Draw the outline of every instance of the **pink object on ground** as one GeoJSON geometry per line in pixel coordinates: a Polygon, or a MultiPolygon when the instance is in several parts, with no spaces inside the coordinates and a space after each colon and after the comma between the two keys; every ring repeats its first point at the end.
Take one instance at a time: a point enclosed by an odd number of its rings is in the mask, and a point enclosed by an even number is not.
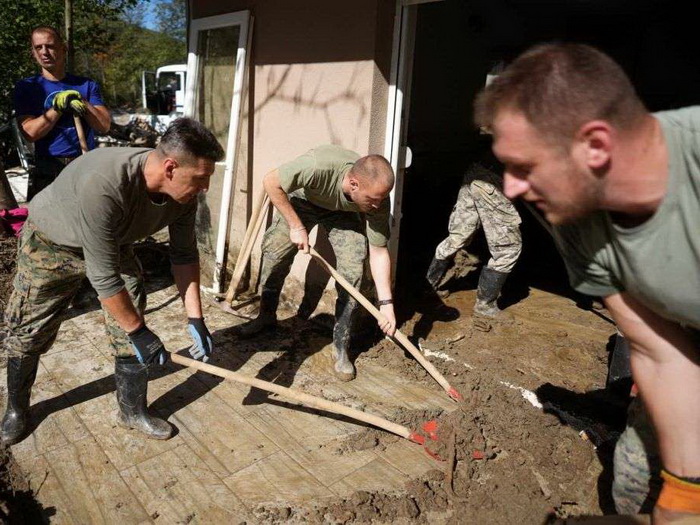
{"type": "Polygon", "coordinates": [[[25,222],[28,216],[28,209],[24,207],[19,207],[14,209],[4,210],[0,210],[0,221],[3,227],[8,233],[18,237],[25,222]]]}

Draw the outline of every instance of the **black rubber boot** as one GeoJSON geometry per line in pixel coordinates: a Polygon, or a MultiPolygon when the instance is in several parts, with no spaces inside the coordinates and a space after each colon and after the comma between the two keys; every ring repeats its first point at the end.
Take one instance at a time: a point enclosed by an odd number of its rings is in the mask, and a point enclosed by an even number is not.
{"type": "Polygon", "coordinates": [[[26,433],[30,402],[31,389],[35,381],[39,360],[39,355],[23,355],[9,357],[7,365],[7,405],[5,414],[2,421],[1,438],[3,444],[8,446],[17,443],[23,439],[26,433]]]}
{"type": "Polygon", "coordinates": [[[450,259],[438,259],[434,257],[430,264],[426,275],[426,279],[433,290],[436,291],[439,285],[450,265],[451,261],[450,259]]]}
{"type": "Polygon", "coordinates": [[[333,354],[333,373],[339,380],[347,382],[353,380],[356,376],[356,370],[348,355],[349,345],[349,337],[345,338],[337,338],[334,331],[333,354]]]}
{"type": "Polygon", "coordinates": [[[116,392],[119,409],[119,413],[117,417],[117,423],[122,427],[137,430],[150,438],[164,440],[171,438],[173,428],[165,420],[152,416],[148,413],[147,402],[148,366],[141,363],[135,357],[115,358],[115,372],[116,392]]]}
{"type": "Polygon", "coordinates": [[[353,299],[345,298],[348,303],[342,306],[337,309],[337,315],[333,333],[333,373],[339,379],[346,382],[353,380],[356,376],[356,370],[348,355],[350,344],[354,313],[356,309],[349,306],[349,301],[354,301],[353,299]]]}
{"type": "Polygon", "coordinates": [[[276,311],[279,303],[280,292],[263,290],[260,301],[259,313],[257,318],[241,326],[238,331],[238,335],[243,338],[251,337],[266,330],[276,327],[277,323],[276,311]]]}
{"type": "Polygon", "coordinates": [[[485,266],[482,269],[479,279],[477,291],[477,297],[473,313],[486,317],[494,318],[498,316],[501,312],[496,303],[503,285],[509,273],[500,272],[485,266]]]}

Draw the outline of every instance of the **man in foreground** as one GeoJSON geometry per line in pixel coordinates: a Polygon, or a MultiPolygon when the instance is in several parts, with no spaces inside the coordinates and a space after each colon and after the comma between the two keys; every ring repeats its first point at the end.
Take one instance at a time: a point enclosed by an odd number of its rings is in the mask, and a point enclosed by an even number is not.
{"type": "Polygon", "coordinates": [[[66,165],[82,153],[73,116],[78,116],[84,124],[88,151],[95,147],[94,131],[105,133],[109,130],[111,121],[109,111],[102,100],[98,84],[90,79],[66,73],[66,45],[58,31],[50,26],[38,26],[31,32],[30,39],[32,56],[40,68],[40,74],[21,80],[16,84],[14,94],[14,107],[18,123],[25,137],[35,145],[35,169],[29,174],[27,202],[52,182],[66,165]]]}
{"type": "Polygon", "coordinates": [[[116,391],[119,408],[118,422],[121,426],[138,430],[151,438],[168,440],[173,430],[166,421],[149,415],[146,405],[148,369],[155,364],[165,364],[168,355],[161,341],[144,323],[146,297],[141,266],[133,251],[133,243],[164,228],[169,227],[172,271],[189,320],[188,327],[195,343],[190,351],[194,358],[207,360],[212,350],[212,339],[204,323],[199,292],[199,263],[194,227],[198,193],[206,191],[216,162],[223,157],[223,150],[211,132],[194,120],[182,118],[173,122],[155,150],[140,148],[110,148],[95,150],[71,163],[59,178],[29,204],[29,219],[24,226],[18,249],[17,272],[5,314],[6,334],[3,342],[9,356],[7,370],[8,400],[1,431],[3,443],[10,445],[23,439],[26,433],[31,389],[36,376],[40,356],[48,351],[56,337],[64,314],[86,275],[99,296],[104,314],[108,338],[114,351],[116,391]]]}
{"type": "MultiPolygon", "coordinates": [[[[379,327],[386,333],[392,336],[396,326],[391,287],[391,263],[388,249],[390,209],[388,196],[394,184],[394,175],[391,166],[383,157],[376,155],[361,157],[356,153],[331,144],[318,147],[265,175],[264,187],[278,213],[265,234],[262,247],[263,257],[261,280],[262,287],[259,317],[241,330],[241,335],[250,336],[277,324],[276,313],[283,284],[298,250],[308,254],[309,248],[308,232],[317,224],[324,225],[336,257],[338,270],[354,287],[359,288],[362,280],[369,242],[369,262],[377,293],[379,309],[387,321],[379,327]]],[[[336,286],[338,293],[335,314],[336,321],[333,334],[334,373],[340,380],[349,381],[355,377],[355,368],[348,356],[353,323],[359,304],[343,288],[336,286]]]]}
{"type": "Polygon", "coordinates": [[[700,514],[700,288],[700,154],[700,107],[649,114],[621,68],[605,55],[586,45],[555,44],[536,47],[519,57],[477,97],[475,110],[477,125],[490,127],[494,134],[494,153],[505,164],[504,193],[509,198],[521,197],[535,204],[556,227],[558,243],[567,265],[571,283],[579,292],[601,297],[630,344],[633,376],[658,438],[665,482],[654,511],[655,523],[666,523],[700,514]]]}

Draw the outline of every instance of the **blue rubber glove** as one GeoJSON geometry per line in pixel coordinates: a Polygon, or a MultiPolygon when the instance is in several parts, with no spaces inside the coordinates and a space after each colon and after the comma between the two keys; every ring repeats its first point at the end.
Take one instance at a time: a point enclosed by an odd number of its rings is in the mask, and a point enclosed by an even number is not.
{"type": "Polygon", "coordinates": [[[203,362],[207,362],[213,351],[213,341],[211,335],[204,322],[203,318],[188,318],[188,328],[195,344],[190,347],[189,351],[193,359],[200,360],[203,362]]]}
{"type": "Polygon", "coordinates": [[[160,339],[149,329],[144,324],[140,328],[128,334],[129,338],[134,349],[138,360],[143,364],[149,365],[156,363],[162,365],[168,361],[169,355],[160,339]]]}

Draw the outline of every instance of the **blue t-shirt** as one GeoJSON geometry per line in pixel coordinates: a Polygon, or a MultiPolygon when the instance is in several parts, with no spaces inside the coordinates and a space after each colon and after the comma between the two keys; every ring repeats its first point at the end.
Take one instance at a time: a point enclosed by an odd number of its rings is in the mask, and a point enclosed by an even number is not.
{"type": "MultiPolygon", "coordinates": [[[[65,90],[77,90],[85,100],[96,106],[104,105],[98,83],[88,78],[68,74],[60,81],[51,81],[40,75],[29,77],[16,83],[14,94],[14,107],[17,116],[30,116],[38,117],[51,107],[52,94],[65,90]]],[[[37,155],[60,157],[74,157],[81,154],[79,141],[71,112],[65,112],[50,132],[44,137],[35,142],[35,151],[37,155]]],[[[95,145],[94,130],[82,120],[86,135],[88,149],[93,149],[95,145]]]]}

